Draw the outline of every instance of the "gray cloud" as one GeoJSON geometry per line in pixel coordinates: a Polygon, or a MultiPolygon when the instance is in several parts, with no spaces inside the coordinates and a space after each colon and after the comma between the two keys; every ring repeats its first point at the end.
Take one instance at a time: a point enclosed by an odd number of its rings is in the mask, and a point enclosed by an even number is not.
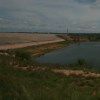
{"type": "Polygon", "coordinates": [[[11,31],[15,29],[18,30],[20,29],[24,31],[28,30],[29,31],[58,31],[62,32],[66,31],[66,27],[69,27],[72,32],[80,32],[82,31],[87,32],[98,31],[99,33],[100,29],[98,27],[100,26],[99,21],[100,23],[100,11],[96,8],[99,8],[100,4],[100,1],[98,0],[0,0],[0,30],[11,30],[11,31]]]}

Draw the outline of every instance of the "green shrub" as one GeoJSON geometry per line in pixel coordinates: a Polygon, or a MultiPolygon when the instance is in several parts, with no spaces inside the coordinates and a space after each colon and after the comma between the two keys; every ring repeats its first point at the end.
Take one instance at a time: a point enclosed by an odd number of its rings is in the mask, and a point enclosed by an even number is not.
{"type": "Polygon", "coordinates": [[[31,55],[27,52],[20,50],[16,51],[15,52],[15,58],[21,61],[31,61],[31,55]]]}
{"type": "Polygon", "coordinates": [[[86,64],[85,60],[80,58],[78,60],[78,64],[81,65],[82,65],[86,64]]]}

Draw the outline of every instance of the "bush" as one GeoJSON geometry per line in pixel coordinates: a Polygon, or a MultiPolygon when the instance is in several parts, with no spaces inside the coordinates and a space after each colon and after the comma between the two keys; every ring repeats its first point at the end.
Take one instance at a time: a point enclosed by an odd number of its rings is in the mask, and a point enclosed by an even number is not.
{"type": "Polygon", "coordinates": [[[79,57],[78,62],[78,64],[81,65],[87,64],[86,63],[84,59],[80,59],[79,57]]]}
{"type": "Polygon", "coordinates": [[[27,52],[20,50],[16,51],[15,52],[15,58],[21,61],[31,61],[31,55],[27,52]]]}

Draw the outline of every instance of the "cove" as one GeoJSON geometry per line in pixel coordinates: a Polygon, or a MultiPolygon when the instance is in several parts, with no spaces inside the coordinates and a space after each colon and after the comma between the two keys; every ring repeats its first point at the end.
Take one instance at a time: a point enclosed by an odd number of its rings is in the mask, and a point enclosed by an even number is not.
{"type": "Polygon", "coordinates": [[[84,59],[86,63],[91,65],[100,67],[100,42],[80,42],[82,43],[78,43],[72,44],[64,48],[62,48],[58,50],[56,50],[41,56],[37,58],[36,59],[37,62],[41,63],[56,64],[73,64],[77,62],[79,58],[80,59],[84,59]]]}

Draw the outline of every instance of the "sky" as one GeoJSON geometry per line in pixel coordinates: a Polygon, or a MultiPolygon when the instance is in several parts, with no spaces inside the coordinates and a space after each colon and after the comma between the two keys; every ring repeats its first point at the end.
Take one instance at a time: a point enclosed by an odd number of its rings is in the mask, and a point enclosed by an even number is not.
{"type": "Polygon", "coordinates": [[[9,31],[13,32],[14,31],[33,32],[62,32],[66,33],[68,27],[69,32],[77,32],[81,33],[82,32],[91,33],[96,32],[96,33],[100,32],[100,0],[0,0],[0,31],[9,31]]]}

